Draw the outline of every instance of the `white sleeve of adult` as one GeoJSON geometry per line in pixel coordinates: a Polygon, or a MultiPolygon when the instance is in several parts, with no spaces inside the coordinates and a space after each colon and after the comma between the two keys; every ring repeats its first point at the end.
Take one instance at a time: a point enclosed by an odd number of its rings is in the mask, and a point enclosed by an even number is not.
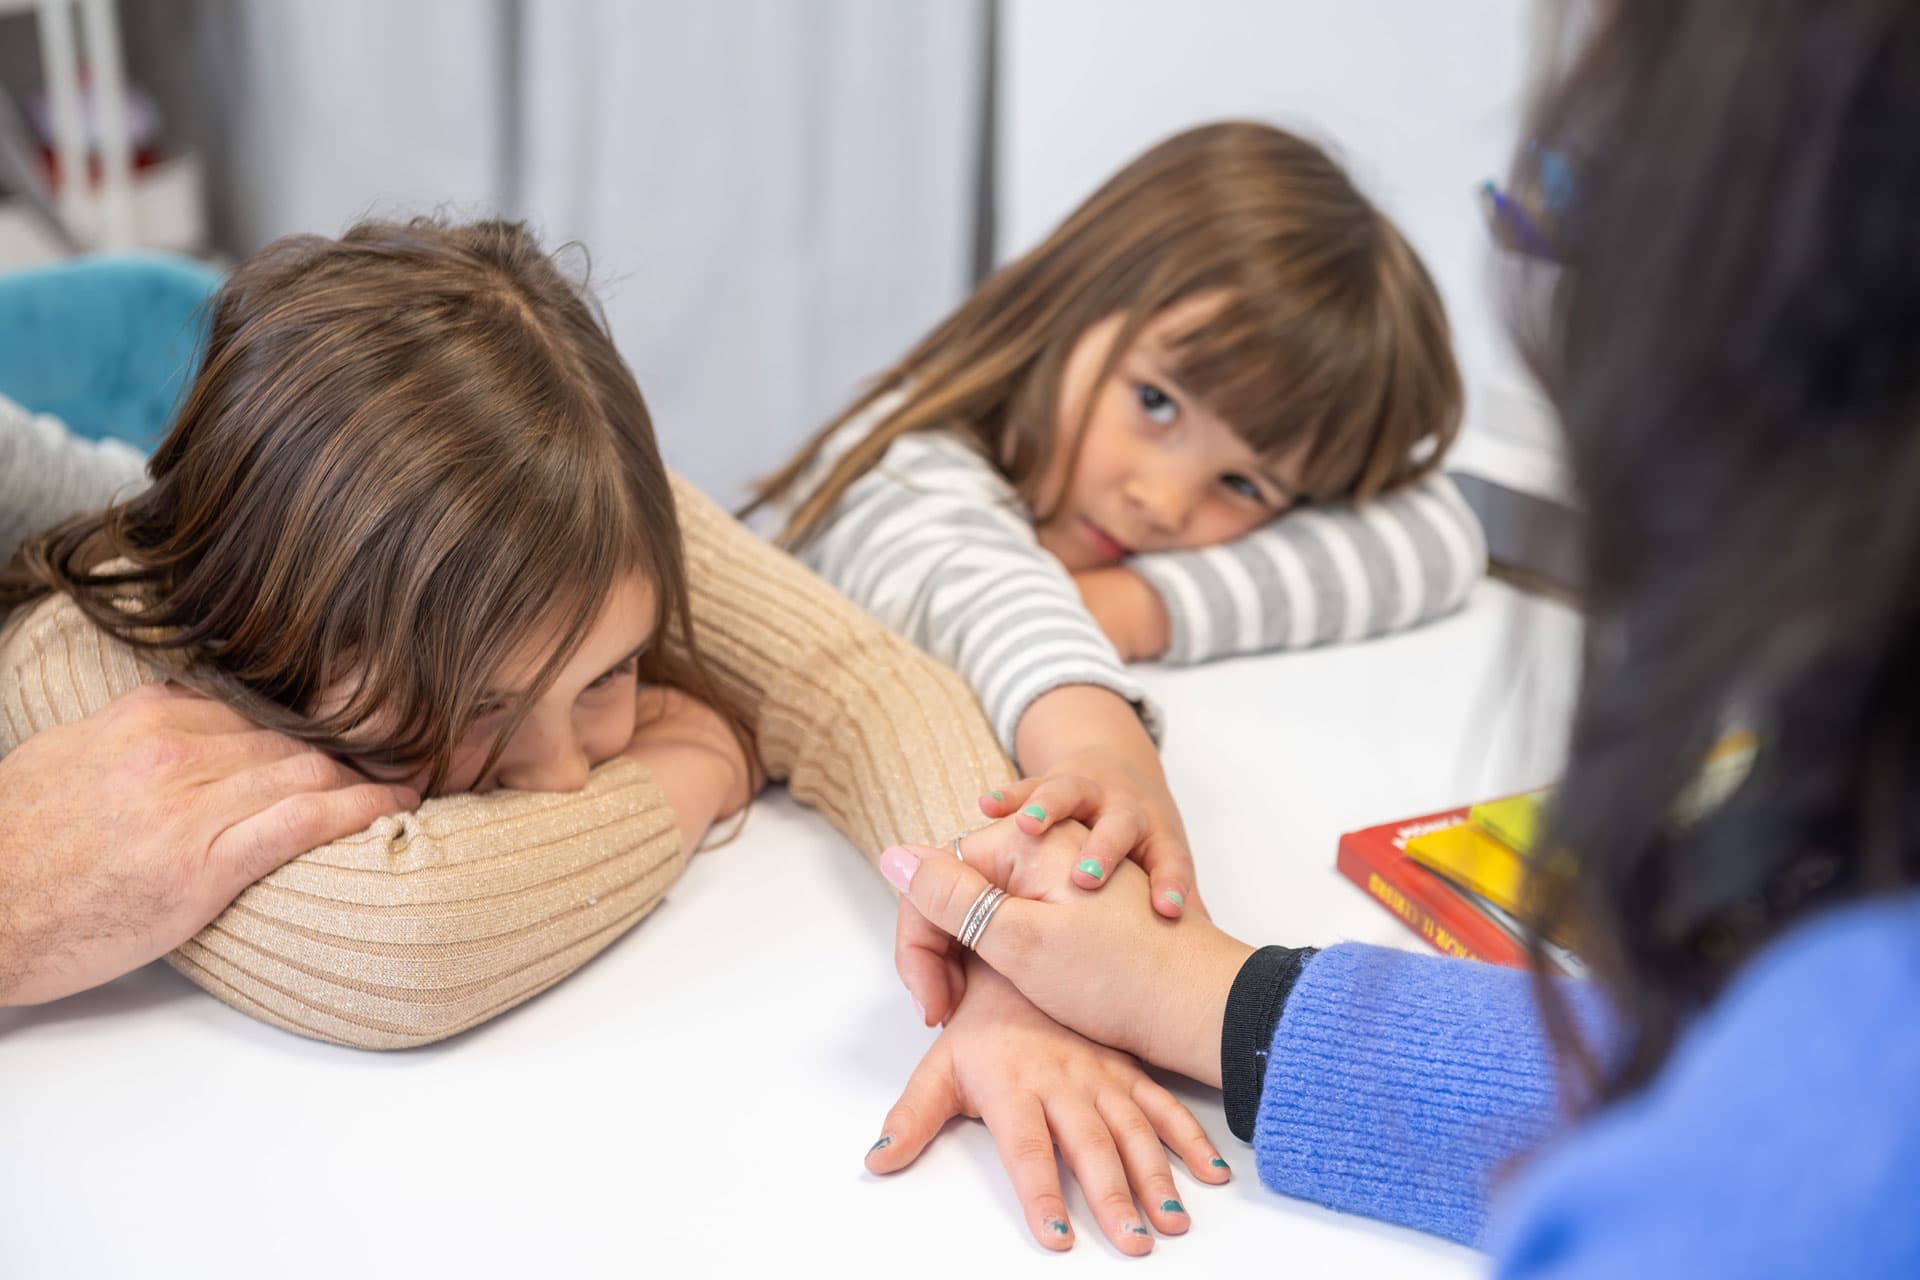
{"type": "Polygon", "coordinates": [[[1270,650],[1295,649],[1389,633],[1441,616],[1459,607],[1487,567],[1486,539],[1477,519],[1451,480],[1437,473],[1416,484],[1364,503],[1307,507],[1287,513],[1236,541],[1202,549],[1141,555],[1128,563],[1162,598],[1170,620],[1169,664],[1186,664],[1270,650]]]}

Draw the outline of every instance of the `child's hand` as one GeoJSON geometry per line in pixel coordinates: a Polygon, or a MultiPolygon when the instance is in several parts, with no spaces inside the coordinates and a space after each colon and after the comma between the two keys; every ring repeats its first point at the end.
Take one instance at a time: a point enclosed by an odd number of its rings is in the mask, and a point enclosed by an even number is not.
{"type": "Polygon", "coordinates": [[[1121,565],[1077,572],[1073,576],[1085,605],[1125,662],[1151,660],[1163,656],[1170,644],[1170,620],[1163,600],[1141,576],[1121,565]]]}
{"type": "Polygon", "coordinates": [[[684,849],[692,853],[714,823],[738,813],[765,782],[757,761],[750,758],[726,720],[711,707],[676,688],[655,685],[642,688],[636,703],[635,734],[622,753],[646,766],[665,794],[681,832],[684,849]]]}
{"type": "Polygon", "coordinates": [[[980,808],[995,819],[1012,815],[1023,833],[1038,836],[1066,818],[1086,824],[1091,830],[1072,871],[1073,882],[1083,888],[1098,889],[1121,861],[1131,856],[1151,877],[1153,909],[1163,916],[1175,919],[1190,907],[1204,915],[1195,884],[1195,870],[1181,816],[1158,769],[1147,777],[1122,757],[1094,748],[1077,753],[1045,776],[1021,780],[980,798],[980,808]]]}
{"type": "Polygon", "coordinates": [[[1120,1251],[1137,1256],[1152,1251],[1151,1226],[1166,1234],[1182,1234],[1190,1224],[1171,1175],[1166,1147],[1178,1153],[1195,1179],[1218,1184],[1231,1174],[1194,1116],[1127,1056],[1092,1043],[1054,1023],[1019,995],[1004,979],[978,961],[970,963],[966,998],[911,1077],[865,1160],[872,1173],[893,1173],[912,1163],[949,1118],[960,1114],[985,1120],[1023,1207],[1032,1236],[1048,1249],[1065,1250],[1073,1244],[1054,1153],[1055,1145],[1078,1179],[1102,1230],[1120,1251]]]}
{"type": "MultiPolygon", "coordinates": [[[[1235,976],[1253,950],[1200,917],[1171,922],[1139,909],[1149,886],[1143,872],[1124,861],[1115,869],[1112,888],[1095,896],[1067,885],[1060,846],[1013,852],[1004,848],[972,856],[965,866],[941,850],[898,845],[882,854],[881,870],[903,894],[903,911],[916,909],[949,934],[956,933],[989,881],[1009,890],[976,941],[977,957],[989,962],[1043,1012],[1091,1039],[1136,1053],[1154,1063],[1217,1087],[1224,1008],[1235,976]],[[1022,880],[1047,886],[1025,897],[1016,886],[1022,880]]],[[[977,967],[969,970],[969,990],[977,978],[977,967]]]]}

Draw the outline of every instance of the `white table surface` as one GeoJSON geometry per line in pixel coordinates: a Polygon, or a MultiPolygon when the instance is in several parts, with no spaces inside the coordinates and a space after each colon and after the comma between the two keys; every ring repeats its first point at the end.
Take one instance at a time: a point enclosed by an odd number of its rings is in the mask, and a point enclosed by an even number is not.
{"type": "MultiPolygon", "coordinates": [[[[984,1128],[954,1123],[910,1171],[884,1180],[865,1174],[861,1157],[933,1032],[920,1028],[889,963],[893,900],[883,881],[822,822],[777,791],[759,800],[743,839],[697,858],[658,912],[561,985],[494,1022],[439,1045],[390,1055],[337,1048],[278,1031],[226,1008],[160,964],[64,1002],[0,1013],[0,1277],[780,1274],[1004,1277],[1144,1265],[1159,1274],[1466,1277],[1481,1273],[1480,1255],[1421,1235],[1283,1199],[1259,1187],[1251,1151],[1227,1134],[1217,1092],[1175,1083],[1237,1170],[1234,1184],[1216,1190],[1175,1172],[1194,1227],[1131,1264],[1105,1243],[1068,1180],[1079,1243],[1065,1256],[1033,1244],[984,1128]]],[[[1165,758],[1199,858],[1202,888],[1220,924],[1252,942],[1420,944],[1332,868],[1338,833],[1546,781],[1558,770],[1578,627],[1569,611],[1489,581],[1462,614],[1407,635],[1318,651],[1147,673],[1170,718],[1165,758]]]]}

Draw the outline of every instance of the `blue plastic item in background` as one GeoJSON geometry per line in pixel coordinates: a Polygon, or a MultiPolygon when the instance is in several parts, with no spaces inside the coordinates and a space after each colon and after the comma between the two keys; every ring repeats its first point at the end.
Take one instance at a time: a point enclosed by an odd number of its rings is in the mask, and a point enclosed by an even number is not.
{"type": "Polygon", "coordinates": [[[150,451],[165,433],[184,388],[197,367],[205,330],[205,302],[221,280],[215,271],[191,259],[154,254],[75,259],[48,266],[0,274],[0,392],[28,409],[60,418],[75,434],[95,439],[116,438],[150,451]]]}

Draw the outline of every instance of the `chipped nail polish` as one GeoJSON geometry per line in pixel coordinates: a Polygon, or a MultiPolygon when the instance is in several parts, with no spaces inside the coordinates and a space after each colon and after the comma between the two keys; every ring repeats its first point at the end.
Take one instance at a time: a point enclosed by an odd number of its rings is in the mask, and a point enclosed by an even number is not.
{"type": "Polygon", "coordinates": [[[1096,860],[1090,858],[1083,860],[1078,864],[1076,869],[1090,876],[1096,880],[1104,880],[1104,871],[1096,860]]]}
{"type": "Polygon", "coordinates": [[[1167,890],[1163,896],[1177,907],[1184,908],[1184,897],[1178,890],[1167,890]]]}
{"type": "Polygon", "coordinates": [[[887,1134],[883,1134],[875,1141],[869,1149],[868,1154],[884,1149],[890,1146],[893,1140],[891,1135],[887,1134]]]}
{"type": "Polygon", "coordinates": [[[1069,1235],[1069,1226],[1064,1219],[1052,1215],[1043,1220],[1043,1227],[1061,1236],[1069,1235]]]}
{"type": "Polygon", "coordinates": [[[1047,811],[1042,807],[1036,804],[1029,804],[1022,809],[1020,813],[1037,821],[1045,821],[1047,817],[1047,811]]]}
{"type": "Polygon", "coordinates": [[[1186,1211],[1180,1201],[1176,1199],[1166,1199],[1160,1206],[1163,1212],[1185,1215],[1186,1211]]]}

